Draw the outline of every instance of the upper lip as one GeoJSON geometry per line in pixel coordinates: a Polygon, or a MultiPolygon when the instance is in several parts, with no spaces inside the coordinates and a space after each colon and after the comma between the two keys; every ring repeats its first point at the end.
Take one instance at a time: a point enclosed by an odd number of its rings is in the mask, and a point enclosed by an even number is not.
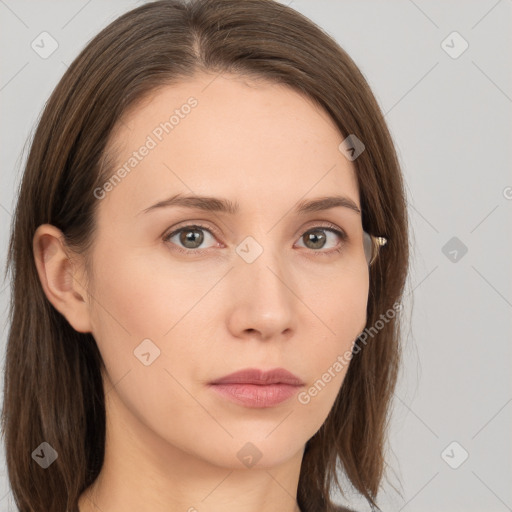
{"type": "Polygon", "coordinates": [[[301,386],[305,384],[300,378],[283,368],[278,368],[267,371],[265,371],[258,369],[246,368],[210,382],[210,384],[253,384],[260,385],[283,384],[301,386]]]}

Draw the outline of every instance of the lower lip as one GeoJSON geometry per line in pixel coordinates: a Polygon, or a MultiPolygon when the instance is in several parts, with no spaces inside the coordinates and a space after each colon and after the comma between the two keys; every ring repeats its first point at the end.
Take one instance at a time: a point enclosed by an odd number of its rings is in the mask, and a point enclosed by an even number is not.
{"type": "Polygon", "coordinates": [[[285,384],[257,385],[253,384],[214,384],[210,386],[213,390],[234,402],[247,407],[258,408],[272,407],[281,403],[287,400],[297,392],[300,386],[285,384]]]}

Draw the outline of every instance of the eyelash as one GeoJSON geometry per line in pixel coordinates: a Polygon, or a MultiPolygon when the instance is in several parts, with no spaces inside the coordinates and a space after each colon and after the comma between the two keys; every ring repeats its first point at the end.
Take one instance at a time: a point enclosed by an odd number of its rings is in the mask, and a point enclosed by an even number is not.
{"type": "MultiPolygon", "coordinates": [[[[196,229],[198,228],[209,232],[214,238],[217,234],[215,230],[200,224],[190,224],[178,228],[168,234],[164,235],[163,240],[165,242],[174,245],[174,249],[181,253],[188,254],[201,255],[211,249],[185,249],[169,241],[172,237],[182,231],[196,229]]],[[[339,236],[342,242],[337,248],[328,251],[316,250],[310,250],[314,256],[327,256],[339,253],[343,250],[343,244],[347,241],[348,237],[346,233],[333,224],[328,223],[324,225],[313,226],[302,233],[301,238],[308,232],[318,230],[323,230],[332,232],[339,236]]]]}

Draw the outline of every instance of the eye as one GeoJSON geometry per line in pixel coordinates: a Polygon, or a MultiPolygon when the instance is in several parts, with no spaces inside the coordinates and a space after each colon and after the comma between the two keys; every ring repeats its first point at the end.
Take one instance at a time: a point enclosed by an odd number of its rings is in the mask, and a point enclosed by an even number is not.
{"type": "Polygon", "coordinates": [[[313,249],[315,255],[328,255],[334,252],[341,252],[348,237],[345,232],[332,225],[327,226],[319,226],[309,229],[301,236],[300,240],[303,241],[307,248],[313,249]],[[324,249],[328,237],[326,233],[333,235],[337,235],[334,238],[338,237],[342,241],[329,250],[325,251],[320,251],[317,249],[324,249]]]}
{"type": "MultiPolygon", "coordinates": [[[[305,231],[299,239],[305,244],[304,246],[316,255],[322,255],[327,256],[333,253],[340,252],[348,238],[345,232],[333,224],[316,226],[305,231]],[[341,240],[337,247],[335,242],[334,248],[328,250],[320,251],[325,247],[328,237],[326,233],[333,235],[341,240]]],[[[170,243],[174,246],[173,249],[186,254],[201,254],[210,248],[200,248],[201,244],[205,241],[205,233],[215,241],[215,236],[210,228],[197,224],[182,226],[169,234],[163,236],[163,241],[170,243]]]]}
{"type": "Polygon", "coordinates": [[[214,238],[210,230],[202,225],[197,225],[188,225],[180,228],[165,236],[164,241],[173,243],[178,251],[186,253],[194,252],[197,253],[201,253],[206,249],[199,249],[199,246],[204,242],[205,236],[201,233],[208,233],[213,238],[214,238]],[[178,243],[184,245],[181,247],[171,240],[178,235],[178,243]]]}

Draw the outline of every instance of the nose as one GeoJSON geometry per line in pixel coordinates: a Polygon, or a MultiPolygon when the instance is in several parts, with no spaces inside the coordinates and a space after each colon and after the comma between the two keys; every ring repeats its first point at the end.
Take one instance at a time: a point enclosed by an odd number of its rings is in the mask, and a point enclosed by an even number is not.
{"type": "MultiPolygon", "coordinates": [[[[263,340],[277,339],[284,336],[288,337],[295,331],[298,317],[297,305],[301,303],[296,295],[296,287],[293,276],[288,267],[270,249],[266,249],[251,262],[251,258],[244,259],[244,252],[239,252],[243,256],[235,260],[235,267],[229,274],[229,297],[228,328],[234,336],[239,338],[251,336],[263,340]]],[[[249,246],[249,250],[254,250],[254,246],[249,246]]]]}

